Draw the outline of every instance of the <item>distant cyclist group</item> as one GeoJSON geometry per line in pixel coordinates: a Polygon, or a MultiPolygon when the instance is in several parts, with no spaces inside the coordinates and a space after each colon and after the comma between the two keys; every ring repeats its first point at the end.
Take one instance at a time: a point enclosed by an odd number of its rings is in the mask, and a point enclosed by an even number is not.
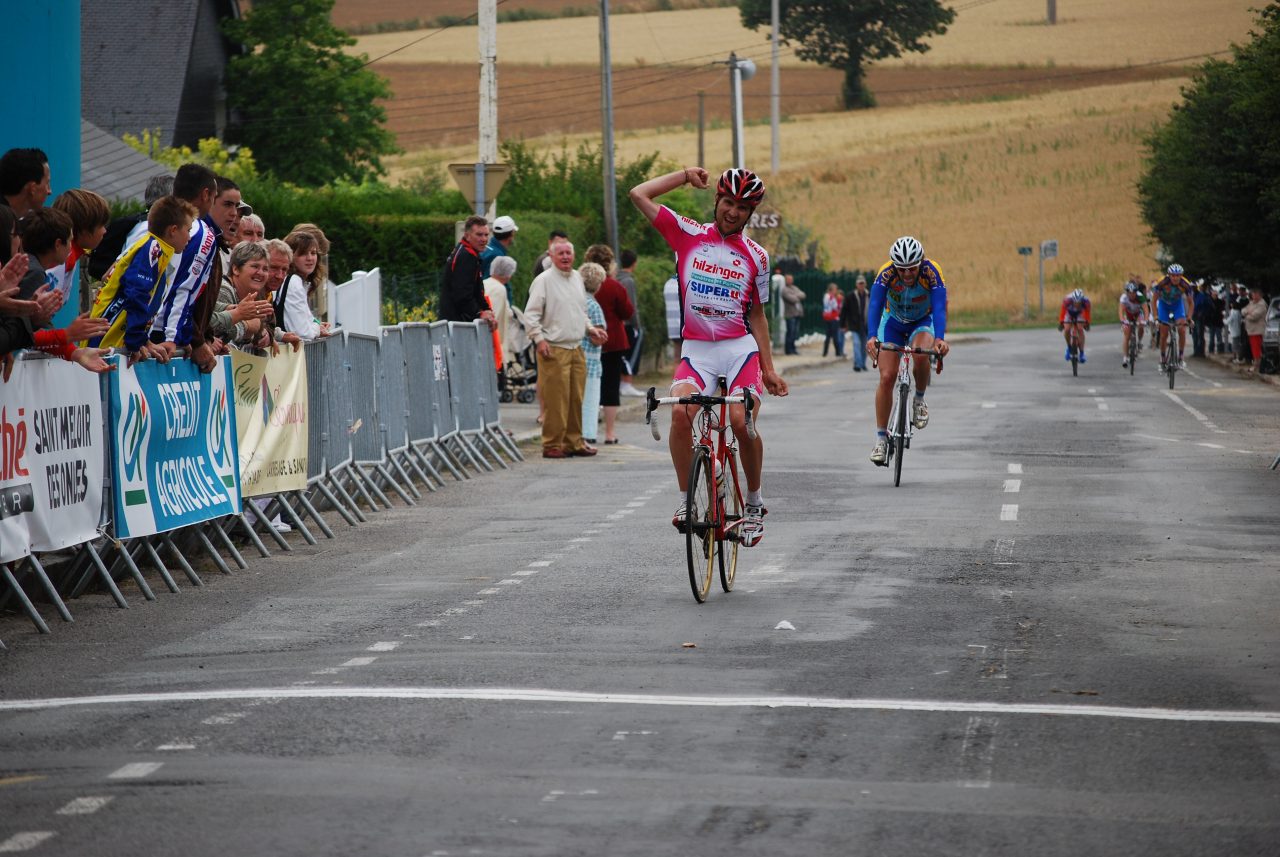
{"type": "MultiPolygon", "coordinates": [[[[1168,370],[1170,359],[1178,369],[1185,369],[1185,350],[1188,320],[1191,316],[1194,287],[1186,277],[1182,266],[1176,263],[1168,266],[1166,275],[1149,288],[1135,275],[1126,283],[1118,301],[1118,319],[1122,326],[1122,367],[1129,368],[1134,355],[1141,347],[1145,330],[1151,326],[1153,344],[1162,356],[1159,371],[1168,370]],[[1169,345],[1168,339],[1174,326],[1177,330],[1177,357],[1164,358],[1169,345]]],[[[1085,351],[1085,333],[1091,324],[1091,302],[1082,289],[1075,289],[1064,297],[1060,308],[1058,329],[1064,333],[1067,347],[1063,358],[1069,361],[1075,358],[1081,363],[1087,362],[1085,351]]]]}

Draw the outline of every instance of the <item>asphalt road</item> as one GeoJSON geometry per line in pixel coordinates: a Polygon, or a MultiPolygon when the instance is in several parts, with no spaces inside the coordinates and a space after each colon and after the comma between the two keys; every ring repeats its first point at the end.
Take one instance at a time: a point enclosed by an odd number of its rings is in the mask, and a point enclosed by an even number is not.
{"type": "Polygon", "coordinates": [[[78,621],[41,638],[17,617],[0,622],[9,651],[0,654],[0,852],[40,855],[850,855],[1272,855],[1280,853],[1280,530],[1277,519],[1280,390],[1198,362],[1171,395],[1146,354],[1133,378],[1119,368],[1117,331],[1094,329],[1089,361],[1073,379],[1055,334],[1031,330],[958,345],[929,395],[933,421],[912,443],[900,488],[870,462],[872,377],[836,363],[792,374],[792,396],[765,403],[767,537],[740,558],[737,590],[694,604],[670,515],[678,500],[665,450],[633,419],[595,460],[530,461],[381,514],[333,542],[265,560],[196,589],[120,610],[97,594],[70,603],[78,621]]]}

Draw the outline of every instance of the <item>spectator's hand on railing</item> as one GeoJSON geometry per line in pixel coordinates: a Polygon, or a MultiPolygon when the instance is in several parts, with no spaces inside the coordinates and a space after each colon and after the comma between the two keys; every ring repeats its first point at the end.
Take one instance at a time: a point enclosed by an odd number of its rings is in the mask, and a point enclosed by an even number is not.
{"type": "Polygon", "coordinates": [[[189,357],[197,366],[202,374],[210,374],[216,366],[216,358],[213,347],[206,342],[191,348],[189,357]]]}
{"type": "Polygon", "coordinates": [[[86,313],[78,316],[67,328],[67,337],[69,341],[74,342],[85,340],[105,334],[109,328],[111,323],[108,319],[91,317],[86,313]]]}
{"type": "Polygon", "coordinates": [[[11,376],[15,360],[15,355],[11,352],[0,357],[0,366],[2,366],[2,382],[7,383],[11,376]]]}
{"type": "Polygon", "coordinates": [[[225,355],[229,353],[229,348],[223,340],[215,337],[209,345],[214,355],[225,355]]]}
{"type": "Polygon", "coordinates": [[[115,365],[106,361],[103,356],[112,354],[111,349],[105,349],[82,347],[75,350],[70,357],[71,361],[76,362],[89,371],[99,374],[115,370],[115,365]]]}
{"type": "Polygon", "coordinates": [[[333,328],[329,322],[321,322],[319,328],[318,337],[322,338],[330,336],[334,334],[333,328]]]}
{"type": "Polygon", "coordinates": [[[154,359],[162,363],[167,363],[170,356],[168,351],[161,344],[146,342],[137,350],[129,354],[128,365],[132,366],[141,360],[154,359]]]}
{"type": "Polygon", "coordinates": [[[280,337],[279,342],[286,344],[291,345],[295,353],[301,349],[302,345],[302,340],[296,333],[285,333],[280,337]]]}

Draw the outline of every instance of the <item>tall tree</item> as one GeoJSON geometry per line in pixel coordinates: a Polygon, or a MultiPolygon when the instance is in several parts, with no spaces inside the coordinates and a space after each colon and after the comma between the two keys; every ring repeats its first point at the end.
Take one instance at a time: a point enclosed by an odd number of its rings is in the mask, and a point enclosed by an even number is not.
{"type": "Polygon", "coordinates": [[[252,9],[243,19],[223,21],[226,36],[245,45],[248,52],[230,59],[227,76],[228,103],[240,114],[234,137],[252,147],[259,166],[285,180],[313,187],[341,179],[361,181],[384,173],[381,156],[397,151],[392,134],[385,130],[386,112],[376,101],[391,96],[387,81],[363,67],[365,58],[347,55],[342,50],[356,41],[331,24],[329,15],[335,0],[253,0],[252,9]]]}
{"type": "Polygon", "coordinates": [[[1155,131],[1148,141],[1150,155],[1146,171],[1138,182],[1138,196],[1146,223],[1168,252],[1194,276],[1230,278],[1273,290],[1280,281],[1280,116],[1280,4],[1273,2],[1259,12],[1258,30],[1249,44],[1234,47],[1232,61],[1208,61],[1183,91],[1184,101],[1175,107],[1169,122],[1155,131]]]}
{"type": "MultiPolygon", "coordinates": [[[[955,16],[955,10],[944,8],[938,0],[780,0],[780,38],[783,43],[797,45],[796,57],[844,70],[843,101],[846,108],[870,107],[875,103],[864,82],[864,64],[875,60],[901,56],[903,52],[925,52],[930,46],[923,41],[926,37],[943,34],[955,16]]],[[[753,29],[771,26],[771,0],[740,0],[740,15],[744,26],[753,29]]]]}

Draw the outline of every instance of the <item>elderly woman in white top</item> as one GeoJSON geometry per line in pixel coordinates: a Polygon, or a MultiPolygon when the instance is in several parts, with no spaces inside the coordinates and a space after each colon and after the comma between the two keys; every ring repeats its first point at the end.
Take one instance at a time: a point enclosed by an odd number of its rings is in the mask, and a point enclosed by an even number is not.
{"type": "Polygon", "coordinates": [[[323,286],[318,268],[320,255],[318,239],[311,232],[296,231],[289,234],[284,240],[293,252],[292,273],[281,288],[284,297],[277,298],[277,304],[283,306],[283,318],[278,320],[283,330],[296,334],[305,342],[330,335],[330,326],[315,319],[308,301],[309,294],[315,289],[323,286]]]}
{"type": "Polygon", "coordinates": [[[504,359],[501,363],[506,364],[508,328],[512,321],[512,315],[508,301],[506,288],[517,268],[517,261],[509,256],[500,256],[493,259],[490,268],[490,276],[483,281],[484,291],[494,315],[496,325],[495,329],[504,359]]]}

